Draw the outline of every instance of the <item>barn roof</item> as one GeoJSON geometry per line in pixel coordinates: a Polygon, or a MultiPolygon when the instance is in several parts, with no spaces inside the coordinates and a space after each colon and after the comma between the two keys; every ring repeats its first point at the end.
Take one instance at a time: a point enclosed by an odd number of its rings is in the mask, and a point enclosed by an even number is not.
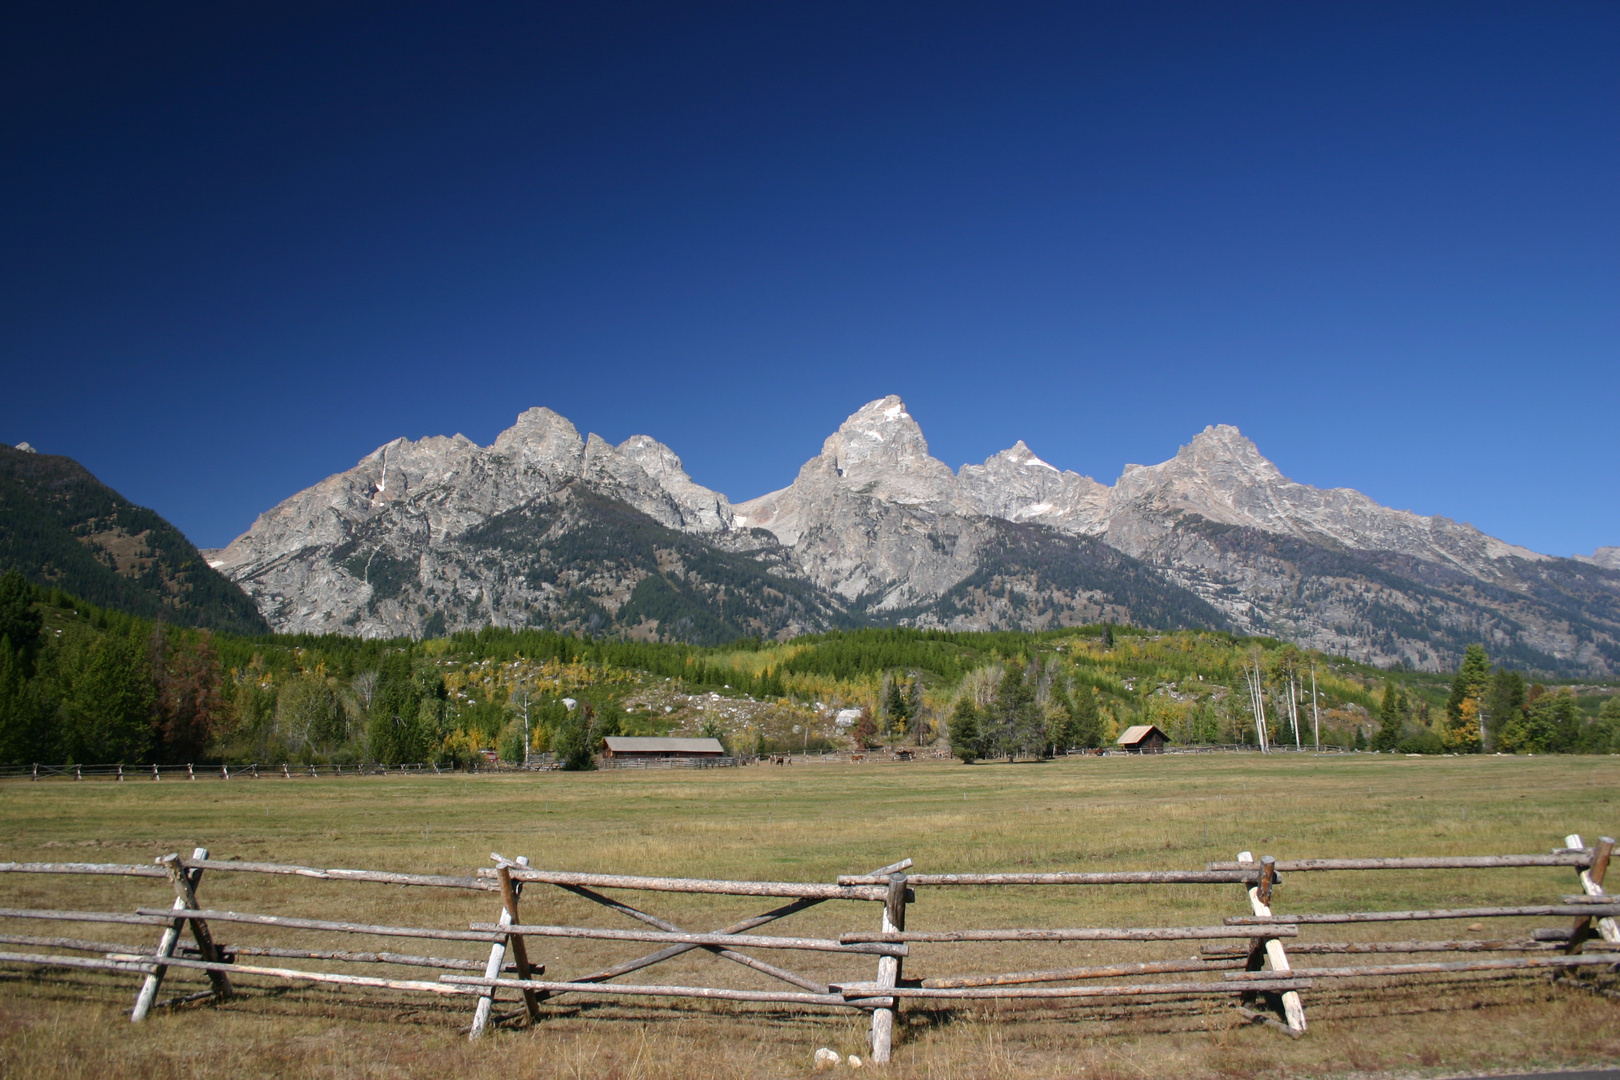
{"type": "Polygon", "coordinates": [[[725,750],[717,738],[642,737],[609,736],[604,740],[609,750],[615,753],[626,752],[682,752],[724,755],[725,750]]]}
{"type": "Polygon", "coordinates": [[[1117,740],[1117,744],[1125,746],[1134,745],[1145,739],[1151,732],[1159,731],[1161,738],[1165,737],[1163,732],[1154,725],[1137,725],[1129,727],[1117,740]]]}

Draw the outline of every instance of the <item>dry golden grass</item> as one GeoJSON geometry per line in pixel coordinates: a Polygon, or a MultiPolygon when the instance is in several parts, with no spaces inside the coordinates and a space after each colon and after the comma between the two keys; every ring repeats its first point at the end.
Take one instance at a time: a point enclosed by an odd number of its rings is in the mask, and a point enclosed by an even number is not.
{"type": "MultiPolygon", "coordinates": [[[[489,777],[7,783],[0,792],[8,839],[0,859],[138,861],[203,844],[218,857],[466,874],[495,850],[549,867],[654,874],[823,881],[911,856],[918,871],[1194,868],[1244,849],[1287,857],[1545,851],[1569,833],[1615,833],[1620,761],[1608,758],[1263,758],[1248,756],[1072,759],[1043,765],[870,765],[489,777]]],[[[475,1046],[464,1041],[468,1003],[251,982],[232,1003],[162,1010],[138,1029],[127,1022],[134,976],[0,968],[0,1076],[134,1076],[756,1077],[805,1075],[819,1045],[865,1056],[865,1017],[783,1007],[745,1008],[651,999],[619,1003],[560,998],[537,1027],[507,1029],[475,1046]]],[[[1432,1075],[1584,1065],[1620,1058],[1620,1004],[1597,993],[1613,979],[1467,976],[1380,989],[1323,983],[1305,996],[1312,1032],[1299,1042],[1237,1023],[1227,1000],[1057,1009],[1034,1002],[906,1008],[891,1075],[906,1077],[1432,1075]]],[[[1237,886],[922,889],[910,927],[1212,924],[1247,907],[1237,886]]],[[[487,895],[216,873],[201,886],[208,907],[451,927],[495,916],[487,895]]],[[[1575,887],[1568,869],[1287,876],[1275,902],[1279,911],[1550,901],[1575,887]]],[[[1196,944],[917,946],[907,975],[983,972],[1192,955],[1196,944]]],[[[172,899],[162,881],[7,874],[0,878],[0,905],[128,909],[172,899]]],[[[710,929],[773,905],[764,901],[640,893],[646,907],[691,929],[710,929]]],[[[531,954],[561,978],[647,950],[630,944],[534,942],[531,954]]],[[[525,919],[627,927],[620,918],[554,890],[530,889],[525,919]]],[[[710,955],[692,954],[646,973],[647,981],[716,980],[764,987],[758,976],[710,955]]],[[[829,902],[779,924],[783,932],[834,933],[876,921],[875,905],[829,902]]],[[[414,944],[219,927],[226,941],[410,950],[414,944]]],[[[871,962],[785,953],[773,959],[811,975],[869,978],[871,962]]],[[[5,930],[145,942],[146,929],[7,923],[5,930]]],[[[1374,924],[1358,936],[1409,937],[1423,932],[1374,924]]],[[[448,944],[433,953],[476,958],[479,947],[448,944]]],[[[1348,937],[1328,926],[1306,936],[1348,937]]]]}

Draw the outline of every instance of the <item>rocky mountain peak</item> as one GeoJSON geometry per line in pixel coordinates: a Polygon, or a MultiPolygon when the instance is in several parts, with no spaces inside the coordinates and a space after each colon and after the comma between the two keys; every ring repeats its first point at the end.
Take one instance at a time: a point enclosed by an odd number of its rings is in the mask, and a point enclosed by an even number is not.
{"type": "Polygon", "coordinates": [[[616,447],[617,456],[637,467],[675,502],[681,512],[681,527],[703,531],[719,531],[731,528],[734,520],[733,510],[726,496],[695,483],[686,471],[680,458],[667,446],[646,435],[634,435],[616,447]]]}
{"type": "Polygon", "coordinates": [[[1021,439],[1011,447],[987,458],[982,465],[963,465],[958,473],[959,502],[965,511],[1015,521],[1035,521],[1073,532],[1090,534],[1099,530],[1108,487],[1074,472],[1061,470],[1038,457],[1021,439]]]}
{"type": "Polygon", "coordinates": [[[565,475],[577,475],[584,458],[585,442],[571,422],[549,408],[535,407],[522,412],[511,427],[500,433],[490,449],[525,466],[547,468],[565,475]]]}
{"type": "Polygon", "coordinates": [[[1011,448],[997,453],[985,461],[985,466],[989,466],[994,462],[1003,462],[1014,467],[1025,469],[1044,469],[1054,473],[1061,473],[1059,469],[1041,459],[1020,439],[1011,448]]]}
{"type": "MultiPolygon", "coordinates": [[[[910,488],[901,478],[912,476],[934,481],[953,475],[947,466],[929,455],[927,442],[920,427],[897,395],[891,395],[869,403],[853,414],[825,441],[821,457],[848,483],[860,485],[876,481],[883,486],[900,481],[901,488],[910,488]]],[[[939,494],[930,490],[927,495],[939,494]]]]}
{"type": "Polygon", "coordinates": [[[1591,556],[1579,555],[1573,557],[1578,561],[1613,570],[1620,570],[1620,546],[1605,546],[1597,548],[1591,556]]]}
{"type": "Polygon", "coordinates": [[[1226,424],[1209,425],[1178,451],[1177,459],[1205,464],[1212,463],[1247,466],[1280,474],[1275,465],[1263,456],[1254,442],[1245,436],[1236,426],[1226,424]]]}
{"type": "Polygon", "coordinates": [[[1246,437],[1234,425],[1209,425],[1188,444],[1181,447],[1173,458],[1154,466],[1125,465],[1120,482],[1132,479],[1132,485],[1171,483],[1223,492],[1234,492],[1281,482],[1290,483],[1273,463],[1263,456],[1254,442],[1246,437]]]}

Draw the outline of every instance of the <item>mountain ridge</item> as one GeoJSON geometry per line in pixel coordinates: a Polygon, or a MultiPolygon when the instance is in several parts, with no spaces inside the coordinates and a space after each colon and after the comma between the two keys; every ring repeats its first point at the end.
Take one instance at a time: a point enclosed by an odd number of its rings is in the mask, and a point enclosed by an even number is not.
{"type": "Polygon", "coordinates": [[[897,395],[868,402],[845,420],[787,486],[739,503],[693,481],[672,449],[643,434],[614,445],[545,408],[528,409],[487,448],[459,436],[394,441],[267,512],[211,561],[248,591],[277,629],[376,634],[437,632],[487,621],[656,637],[674,632],[655,618],[627,625],[618,613],[640,611],[628,598],[665,587],[714,615],[733,595],[701,573],[684,585],[695,544],[746,562],[706,571],[747,581],[747,618],[715,623],[769,635],[866,622],[968,629],[1033,628],[1106,618],[1176,622],[1282,636],[1372,662],[1426,667],[1452,664],[1467,640],[1485,640],[1525,665],[1602,674],[1620,670],[1620,569],[1608,548],[1579,561],[1543,555],[1443,517],[1390,509],[1351,488],[1319,489],[1291,480],[1234,426],[1211,424],[1164,463],[1126,466],[1112,486],[1041,460],[1024,442],[956,470],[931,455],[922,429],[897,395]],[[588,496],[598,515],[630,522],[611,502],[669,533],[631,529],[649,545],[641,555],[610,558],[561,539],[568,528],[596,528],[556,508],[588,496]],[[546,521],[553,547],[489,546],[483,524],[511,513],[546,521]],[[560,617],[588,602],[600,609],[593,621],[560,617]],[[765,595],[795,596],[785,609],[765,595]]]}
{"type": "Polygon", "coordinates": [[[174,623],[249,634],[268,632],[269,626],[250,599],[232,582],[209,567],[204,557],[178,529],[152,510],[131,503],[70,457],[39,453],[25,442],[16,447],[0,446],[0,571],[15,569],[38,585],[58,587],[95,604],[174,623]]]}

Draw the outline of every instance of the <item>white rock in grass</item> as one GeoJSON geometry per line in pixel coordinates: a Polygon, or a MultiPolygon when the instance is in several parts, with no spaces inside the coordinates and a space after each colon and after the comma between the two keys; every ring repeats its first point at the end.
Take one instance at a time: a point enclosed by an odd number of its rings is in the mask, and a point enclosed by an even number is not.
{"type": "Polygon", "coordinates": [[[862,1068],[864,1063],[860,1058],[854,1055],[850,1055],[847,1060],[849,1066],[853,1069],[858,1069],[862,1068]]]}
{"type": "Polygon", "coordinates": [[[819,1072],[837,1068],[841,1060],[838,1053],[826,1047],[816,1050],[814,1057],[814,1069],[819,1072]]]}

